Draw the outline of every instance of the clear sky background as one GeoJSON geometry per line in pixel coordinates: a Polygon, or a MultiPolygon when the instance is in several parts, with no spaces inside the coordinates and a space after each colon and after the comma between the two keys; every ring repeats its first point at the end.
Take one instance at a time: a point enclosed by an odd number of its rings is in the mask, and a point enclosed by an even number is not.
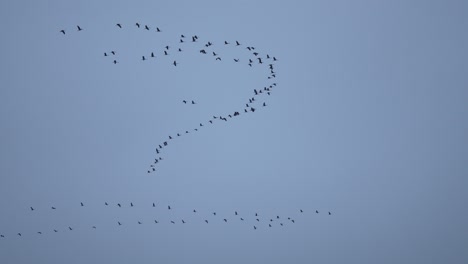
{"type": "Polygon", "coordinates": [[[468,263],[468,231],[468,178],[468,50],[468,5],[466,1],[61,1],[1,1],[0,6],[0,229],[0,263],[468,263]],[[256,113],[243,114],[244,105],[255,89],[270,85],[267,64],[247,66],[251,54],[245,47],[253,45],[262,57],[275,55],[276,86],[270,96],[259,97],[256,113]],[[156,154],[154,147],[168,140],[155,173],[146,173],[156,154]],[[236,110],[242,114],[236,118],[208,123],[213,114],[226,116],[236,110]],[[198,52],[208,40],[214,44],[206,51],[218,53],[222,60],[198,52]],[[187,131],[191,133],[169,141],[168,136],[187,131]],[[180,34],[186,35],[188,43],[178,44],[180,34]],[[150,31],[136,28],[135,23],[150,26],[150,31]],[[240,42],[242,46],[223,45],[223,41],[240,42]],[[153,51],[157,59],[140,60],[153,51]],[[191,44],[189,37],[196,34],[200,41],[191,44]],[[197,101],[195,105],[181,103],[183,99],[197,101]],[[164,46],[170,45],[168,57],[163,55],[164,46]],[[103,57],[112,50],[117,51],[114,57],[103,57]],[[271,228],[266,221],[277,216],[271,228]],[[256,222],[254,214],[258,212],[261,222],[256,222]]]}

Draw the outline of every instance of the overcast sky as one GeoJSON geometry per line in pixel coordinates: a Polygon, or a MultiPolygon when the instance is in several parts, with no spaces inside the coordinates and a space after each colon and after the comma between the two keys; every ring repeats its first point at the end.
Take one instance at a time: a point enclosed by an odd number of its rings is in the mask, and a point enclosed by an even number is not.
{"type": "Polygon", "coordinates": [[[0,1],[0,235],[0,263],[464,263],[468,262],[468,210],[465,203],[468,199],[468,52],[468,5],[466,1],[324,1],[0,1]],[[245,105],[257,90],[275,84],[270,95],[260,94],[252,105],[257,111],[244,113],[245,105]],[[261,65],[247,47],[254,47],[264,61],[261,65]],[[166,140],[168,144],[157,156],[155,149],[166,140]],[[164,158],[147,174],[156,157],[164,158]],[[269,63],[274,63],[275,79],[270,74],[269,63]],[[185,35],[185,43],[180,43],[180,34],[185,35]],[[227,122],[212,117],[226,116],[227,122]],[[238,110],[240,116],[227,117],[238,110]]]}

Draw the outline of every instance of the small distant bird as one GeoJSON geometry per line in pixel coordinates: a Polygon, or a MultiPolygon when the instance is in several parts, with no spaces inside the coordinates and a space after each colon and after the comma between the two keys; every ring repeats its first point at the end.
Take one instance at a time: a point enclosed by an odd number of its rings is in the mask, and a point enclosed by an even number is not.
{"type": "Polygon", "coordinates": [[[208,220],[205,220],[206,223],[208,223],[208,220]]]}
{"type": "Polygon", "coordinates": [[[145,26],[145,29],[148,30],[149,30],[149,28],[146,24],[145,26]]]}
{"type": "Polygon", "coordinates": [[[304,210],[300,209],[300,212],[303,213],[303,211],[304,210]]]}
{"type": "Polygon", "coordinates": [[[281,226],[283,226],[283,223],[280,223],[281,226]]]}
{"type": "Polygon", "coordinates": [[[35,209],[32,207],[30,207],[31,211],[33,211],[35,209]]]}
{"type": "Polygon", "coordinates": [[[65,34],[65,30],[60,30],[61,34],[62,32],[64,36],[65,34]]]}
{"type": "Polygon", "coordinates": [[[258,227],[254,226],[254,230],[258,229],[256,228],[258,227]]]}
{"type": "Polygon", "coordinates": [[[239,219],[242,221],[244,221],[244,219],[242,218],[239,219]]]}
{"type": "Polygon", "coordinates": [[[319,211],[318,210],[315,211],[318,215],[319,211]]]}
{"type": "Polygon", "coordinates": [[[218,60],[221,61],[221,59],[222,58],[218,57],[214,60],[218,60]]]}
{"type": "Polygon", "coordinates": [[[104,56],[108,56],[107,53],[104,53],[104,56]]]}
{"type": "Polygon", "coordinates": [[[109,203],[105,202],[105,205],[108,206],[108,204],[109,203]]]}
{"type": "Polygon", "coordinates": [[[197,104],[192,100],[191,103],[193,104],[197,104]]]}
{"type": "Polygon", "coordinates": [[[153,221],[156,223],[158,223],[158,221],[156,220],[153,221]]]}
{"type": "Polygon", "coordinates": [[[155,207],[155,203],[153,203],[153,207],[155,207]]]}
{"type": "Polygon", "coordinates": [[[183,103],[186,104],[188,102],[185,100],[183,100],[183,103]]]}
{"type": "Polygon", "coordinates": [[[36,233],[41,234],[43,233],[39,231],[39,232],[36,233]]]}
{"type": "Polygon", "coordinates": [[[141,224],[143,223],[139,221],[138,220],[138,224],[142,225],[141,224]]]}
{"type": "Polygon", "coordinates": [[[225,45],[230,44],[226,41],[224,41],[224,43],[225,45]]]}
{"type": "Polygon", "coordinates": [[[259,219],[258,218],[255,220],[259,222],[259,219]]]}
{"type": "Polygon", "coordinates": [[[122,225],[118,220],[118,225],[121,226],[122,225]]]}
{"type": "Polygon", "coordinates": [[[216,212],[213,212],[213,215],[216,215],[216,212]]]}
{"type": "Polygon", "coordinates": [[[235,211],[235,215],[238,215],[237,211],[235,211]]]}
{"type": "Polygon", "coordinates": [[[71,227],[68,227],[70,231],[73,230],[71,227]]]}
{"type": "Polygon", "coordinates": [[[236,42],[236,46],[237,46],[241,45],[237,40],[236,42]]]}
{"type": "Polygon", "coordinates": [[[121,204],[120,203],[116,204],[119,206],[117,207],[121,207],[121,204]]]}
{"type": "Polygon", "coordinates": [[[21,233],[16,234],[19,236],[22,236],[21,233]]]}
{"type": "Polygon", "coordinates": [[[156,30],[157,32],[161,32],[161,31],[157,26],[156,30]]]}
{"type": "Polygon", "coordinates": [[[173,221],[170,222],[173,224],[175,224],[175,222],[173,221]]]}
{"type": "Polygon", "coordinates": [[[293,222],[291,223],[295,223],[295,220],[294,219],[290,220],[293,222]]]}
{"type": "MultiPolygon", "coordinates": [[[[265,101],[263,104],[263,107],[267,106],[266,105],[265,101]]],[[[302,210],[301,211],[302,213],[302,210]]]]}
{"type": "Polygon", "coordinates": [[[114,60],[113,63],[116,64],[118,63],[117,60],[114,60]]]}
{"type": "Polygon", "coordinates": [[[183,34],[179,37],[184,38],[185,38],[185,36],[183,34]]]}
{"type": "Polygon", "coordinates": [[[131,207],[133,207],[133,203],[132,202],[130,203],[131,207]]]}
{"type": "Polygon", "coordinates": [[[0,235],[0,237],[4,238],[4,235],[0,235]]]}
{"type": "Polygon", "coordinates": [[[193,212],[196,213],[197,212],[194,208],[193,212]]]}
{"type": "Polygon", "coordinates": [[[146,60],[145,56],[142,56],[142,59],[143,61],[146,60]]]}
{"type": "Polygon", "coordinates": [[[77,27],[78,31],[81,31],[82,29],[78,24],[77,27]]]}
{"type": "Polygon", "coordinates": [[[153,57],[154,59],[155,56],[153,52],[151,52],[151,57],[153,57]]]}
{"type": "Polygon", "coordinates": [[[91,227],[94,229],[96,229],[96,226],[91,227]]]}
{"type": "Polygon", "coordinates": [[[240,60],[238,59],[234,59],[235,62],[238,62],[240,60]]]}
{"type": "Polygon", "coordinates": [[[115,55],[115,51],[111,51],[112,54],[115,55]]]}
{"type": "Polygon", "coordinates": [[[121,24],[117,23],[116,26],[119,26],[117,27],[122,28],[121,24]]]}
{"type": "Polygon", "coordinates": [[[168,210],[171,210],[171,208],[172,207],[168,206],[168,210]]]}
{"type": "Polygon", "coordinates": [[[227,222],[227,219],[222,219],[226,222],[227,222]]]}
{"type": "Polygon", "coordinates": [[[328,212],[329,215],[331,215],[331,212],[328,212]]]}
{"type": "Polygon", "coordinates": [[[59,231],[54,229],[54,230],[52,231],[57,232],[59,231]]]}
{"type": "Polygon", "coordinates": [[[81,203],[81,206],[85,206],[84,205],[81,201],[80,205],[81,203]]]}
{"type": "Polygon", "coordinates": [[[140,28],[140,24],[138,23],[134,24],[139,28],[140,28]]]}
{"type": "Polygon", "coordinates": [[[183,220],[181,220],[183,224],[187,223],[182,219],[183,220]]]}
{"type": "Polygon", "coordinates": [[[269,226],[270,227],[272,227],[270,223],[269,226]]]}
{"type": "Polygon", "coordinates": [[[51,209],[55,210],[56,208],[55,207],[51,207],[51,209]]]}
{"type": "Polygon", "coordinates": [[[177,62],[174,60],[173,65],[176,66],[177,66],[177,62]]]}
{"type": "Polygon", "coordinates": [[[164,51],[164,54],[167,55],[168,55],[167,51],[164,51]]]}

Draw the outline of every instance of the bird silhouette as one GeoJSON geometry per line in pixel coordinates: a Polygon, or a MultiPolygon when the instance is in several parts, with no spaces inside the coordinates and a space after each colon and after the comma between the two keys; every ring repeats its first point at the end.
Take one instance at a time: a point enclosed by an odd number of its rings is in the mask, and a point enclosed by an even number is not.
{"type": "Polygon", "coordinates": [[[237,40],[236,42],[236,46],[237,46],[241,45],[237,40]]]}
{"type": "Polygon", "coordinates": [[[117,27],[122,28],[121,24],[117,23],[116,26],[119,26],[117,27]]]}
{"type": "Polygon", "coordinates": [[[122,225],[121,222],[118,221],[118,225],[121,226],[122,225]]]}
{"type": "Polygon", "coordinates": [[[84,205],[81,201],[80,205],[81,203],[81,206],[85,206],[84,205]]]}
{"type": "Polygon", "coordinates": [[[175,222],[173,221],[170,222],[173,224],[175,224],[175,222]]]}
{"type": "Polygon", "coordinates": [[[51,207],[51,209],[55,210],[56,208],[55,207],[51,207]]]}
{"type": "Polygon", "coordinates": [[[59,231],[55,229],[52,231],[57,232],[59,231]]]}
{"type": "Polygon", "coordinates": [[[155,207],[155,203],[153,203],[153,207],[155,207]]]}
{"type": "Polygon", "coordinates": [[[143,61],[146,60],[145,56],[142,56],[142,59],[143,61]]]}
{"type": "Polygon", "coordinates": [[[255,230],[258,228],[256,226],[252,226],[254,227],[254,231],[255,230]]]}
{"type": "Polygon", "coordinates": [[[153,57],[154,59],[155,56],[153,52],[151,52],[151,57],[153,57]]]}
{"type": "Polygon", "coordinates": [[[303,213],[303,211],[304,210],[300,209],[300,212],[303,213]]]}
{"type": "Polygon", "coordinates": [[[65,34],[65,30],[60,30],[61,34],[62,32],[64,36],[65,34]]]}
{"type": "Polygon", "coordinates": [[[145,26],[145,29],[148,30],[149,30],[149,28],[146,24],[145,26]]]}
{"type": "Polygon", "coordinates": [[[161,32],[161,31],[157,26],[156,30],[157,32],[161,32]]]}
{"type": "Polygon", "coordinates": [[[208,223],[208,220],[205,220],[206,223],[208,223]]]}
{"type": "Polygon", "coordinates": [[[143,223],[139,221],[138,220],[138,224],[141,225],[143,223]]]}
{"type": "Polygon", "coordinates": [[[187,223],[182,219],[183,220],[181,220],[183,224],[187,223]]]}
{"type": "Polygon", "coordinates": [[[174,60],[173,65],[176,66],[177,66],[177,62],[174,60]]]}
{"type": "Polygon", "coordinates": [[[70,231],[74,230],[70,227],[68,227],[70,231]]]}
{"type": "Polygon", "coordinates": [[[158,221],[156,220],[153,221],[156,223],[158,223],[158,221]]]}
{"type": "Polygon", "coordinates": [[[121,204],[120,203],[116,204],[119,206],[117,207],[121,207],[121,204]]]}
{"type": "Polygon", "coordinates": [[[193,104],[197,104],[192,100],[191,103],[193,104]]]}
{"type": "Polygon", "coordinates": [[[34,208],[32,207],[29,208],[31,209],[29,210],[34,211],[34,208]]]}
{"type": "Polygon", "coordinates": [[[130,205],[132,208],[134,206],[132,202],[131,201],[130,205]]]}
{"type": "Polygon", "coordinates": [[[171,210],[171,208],[172,207],[168,206],[168,210],[171,210]]]}
{"type": "Polygon", "coordinates": [[[230,44],[226,41],[224,41],[224,43],[225,45],[230,44]]]}
{"type": "Polygon", "coordinates": [[[82,31],[82,28],[78,25],[77,24],[77,29],[78,31],[82,31]]]}
{"type": "Polygon", "coordinates": [[[318,215],[319,211],[318,210],[315,211],[318,215]]]}
{"type": "Polygon", "coordinates": [[[20,233],[16,234],[19,236],[22,236],[22,234],[20,233]]]}
{"type": "Polygon", "coordinates": [[[331,215],[331,212],[328,212],[329,215],[331,215]]]}
{"type": "Polygon", "coordinates": [[[134,24],[139,28],[140,28],[140,24],[138,23],[134,24]]]}

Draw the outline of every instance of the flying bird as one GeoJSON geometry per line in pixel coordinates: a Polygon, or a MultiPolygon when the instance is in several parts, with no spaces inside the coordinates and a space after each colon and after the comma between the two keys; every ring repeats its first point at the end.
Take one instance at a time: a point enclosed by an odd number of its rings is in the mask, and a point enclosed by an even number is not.
{"type": "Polygon", "coordinates": [[[117,23],[116,26],[119,26],[117,27],[122,28],[121,24],[117,23]]]}
{"type": "Polygon", "coordinates": [[[77,26],[77,30],[80,31],[83,29],[78,25],[77,26]]]}
{"type": "Polygon", "coordinates": [[[174,60],[173,65],[176,66],[177,66],[177,62],[174,60]]]}
{"type": "Polygon", "coordinates": [[[60,30],[61,34],[62,32],[64,36],[65,34],[65,30],[60,30]]]}
{"type": "Polygon", "coordinates": [[[236,42],[236,46],[237,46],[241,45],[237,40],[236,42]]]}
{"type": "Polygon", "coordinates": [[[140,28],[140,24],[138,23],[134,24],[139,28],[140,28]]]}
{"type": "Polygon", "coordinates": [[[85,206],[84,205],[81,201],[80,205],[81,203],[81,206],[85,206]]]}
{"type": "Polygon", "coordinates": [[[149,30],[149,28],[146,24],[145,26],[145,29],[148,30],[149,30]]]}
{"type": "Polygon", "coordinates": [[[156,30],[157,32],[161,32],[161,31],[157,26],[156,30]]]}

